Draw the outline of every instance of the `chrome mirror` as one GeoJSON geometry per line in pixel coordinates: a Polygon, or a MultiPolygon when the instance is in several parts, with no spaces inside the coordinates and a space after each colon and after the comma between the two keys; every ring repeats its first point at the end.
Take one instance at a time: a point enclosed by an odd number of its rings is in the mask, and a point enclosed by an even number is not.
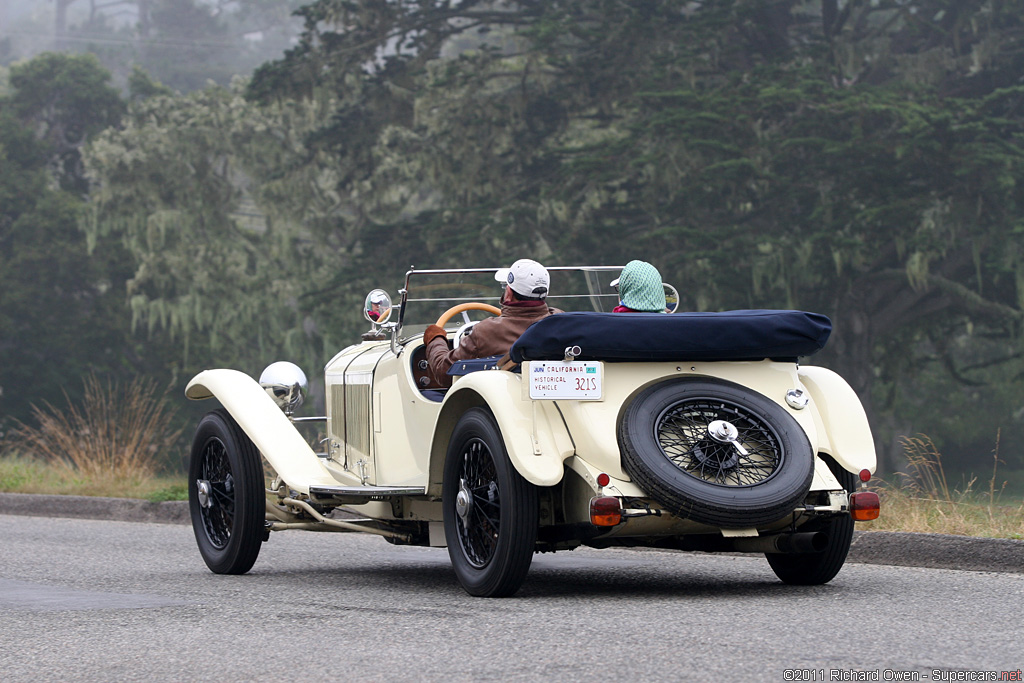
{"type": "Polygon", "coordinates": [[[378,324],[382,324],[387,321],[391,314],[392,304],[391,300],[387,292],[381,289],[373,289],[367,296],[364,305],[364,317],[372,323],[378,324]]]}
{"type": "Polygon", "coordinates": [[[678,292],[675,287],[667,283],[662,283],[665,291],[666,307],[666,313],[674,313],[678,311],[680,301],[678,292]]]}
{"type": "Polygon", "coordinates": [[[308,386],[307,379],[303,371],[295,364],[284,361],[278,361],[266,367],[260,377],[259,382],[261,386],[281,409],[289,416],[302,405],[308,386]]]}

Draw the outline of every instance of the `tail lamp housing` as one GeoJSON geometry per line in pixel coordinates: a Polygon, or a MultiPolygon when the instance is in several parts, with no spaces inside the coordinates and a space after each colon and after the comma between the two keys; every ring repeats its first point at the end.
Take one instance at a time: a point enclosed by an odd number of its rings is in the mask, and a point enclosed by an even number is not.
{"type": "Polygon", "coordinates": [[[877,493],[870,491],[860,491],[850,495],[850,513],[852,518],[856,521],[870,521],[878,518],[880,513],[880,502],[877,493]]]}
{"type": "Polygon", "coordinates": [[[596,496],[590,499],[590,517],[592,525],[607,527],[616,526],[622,522],[622,509],[620,500],[616,497],[602,496],[596,496]]]}

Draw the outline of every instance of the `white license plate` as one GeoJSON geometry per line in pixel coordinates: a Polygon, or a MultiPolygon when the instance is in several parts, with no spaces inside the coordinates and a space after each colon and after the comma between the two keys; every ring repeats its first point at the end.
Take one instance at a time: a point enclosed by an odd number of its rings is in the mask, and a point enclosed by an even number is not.
{"type": "Polygon", "coordinates": [[[603,364],[598,361],[531,361],[529,365],[529,396],[533,399],[601,400],[603,388],[603,364]]]}

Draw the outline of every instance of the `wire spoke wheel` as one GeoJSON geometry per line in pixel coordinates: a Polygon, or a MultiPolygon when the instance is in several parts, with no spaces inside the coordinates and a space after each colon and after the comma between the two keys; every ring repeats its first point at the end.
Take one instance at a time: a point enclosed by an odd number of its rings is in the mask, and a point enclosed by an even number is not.
{"type": "Polygon", "coordinates": [[[503,597],[514,594],[522,584],[530,567],[539,525],[538,489],[520,476],[510,461],[500,432],[492,414],[484,407],[468,409],[458,421],[452,433],[444,466],[442,496],[444,526],[450,558],[458,580],[467,592],[474,596],[503,597]]]}
{"type": "Polygon", "coordinates": [[[189,468],[189,506],[194,534],[202,557],[212,572],[223,574],[239,574],[247,572],[254,564],[265,536],[265,489],[261,456],[254,444],[230,415],[223,408],[210,412],[200,421],[193,439],[189,468]]]}
{"type": "Polygon", "coordinates": [[[782,452],[778,437],[770,425],[742,406],[723,401],[699,398],[680,402],[665,409],[655,422],[656,440],[665,456],[683,472],[700,480],[723,486],[752,486],[767,481],[782,465],[782,452]],[[734,427],[736,436],[720,435],[712,428],[717,422],[734,427]]]}
{"type": "Polygon", "coordinates": [[[500,496],[493,458],[486,444],[479,439],[473,439],[463,452],[460,491],[468,493],[468,506],[455,519],[459,530],[459,541],[466,556],[472,566],[482,568],[490,562],[496,550],[501,524],[500,496]]]}
{"type": "Polygon", "coordinates": [[[201,478],[197,483],[197,487],[206,487],[208,493],[206,505],[200,504],[202,525],[208,539],[213,547],[223,551],[230,539],[234,523],[235,511],[234,482],[224,443],[218,438],[211,438],[206,442],[201,455],[201,478]]]}
{"type": "Polygon", "coordinates": [[[667,380],[644,389],[626,406],[617,431],[624,469],[641,488],[674,515],[719,528],[748,528],[777,522],[792,514],[808,493],[813,474],[813,455],[807,435],[781,405],[744,386],[714,378],[667,380]]]}

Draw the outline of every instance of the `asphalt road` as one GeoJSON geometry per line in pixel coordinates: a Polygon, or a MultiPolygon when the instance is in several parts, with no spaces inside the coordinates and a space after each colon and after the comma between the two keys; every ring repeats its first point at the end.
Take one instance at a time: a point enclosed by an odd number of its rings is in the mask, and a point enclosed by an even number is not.
{"type": "Polygon", "coordinates": [[[920,680],[969,680],[954,672],[1015,672],[1024,665],[1024,574],[909,568],[851,563],[827,586],[797,589],[777,582],[762,557],[586,549],[536,557],[525,586],[513,599],[472,599],[457,586],[445,550],[392,546],[372,536],[294,532],[272,534],[252,572],[238,577],[212,575],[201,561],[189,526],[0,515],[0,677],[4,681],[322,681],[656,680],[739,681],[856,680],[865,673],[882,681],[917,674],[920,680]]]}

